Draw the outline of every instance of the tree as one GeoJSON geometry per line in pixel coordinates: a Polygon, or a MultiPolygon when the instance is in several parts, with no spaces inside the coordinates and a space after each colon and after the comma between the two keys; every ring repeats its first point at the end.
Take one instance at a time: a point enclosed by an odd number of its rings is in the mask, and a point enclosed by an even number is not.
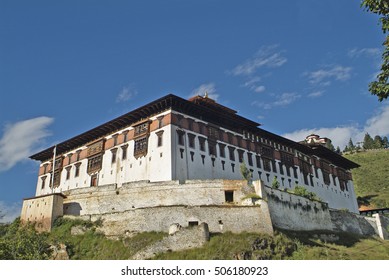
{"type": "Polygon", "coordinates": [[[350,151],[351,151],[355,150],[355,146],[351,138],[349,140],[348,147],[350,151]]]}
{"type": "MultiPolygon", "coordinates": [[[[384,49],[382,56],[382,61],[381,70],[377,77],[376,81],[371,82],[369,85],[369,90],[372,94],[377,96],[379,101],[381,102],[389,97],[389,85],[388,81],[389,73],[389,36],[385,36],[387,37],[383,43],[384,49]]],[[[382,30],[385,35],[389,30],[389,4],[387,0],[363,0],[361,5],[364,9],[368,11],[376,14],[380,16],[380,21],[382,25],[382,30]]]]}
{"type": "Polygon", "coordinates": [[[365,150],[369,149],[373,149],[374,145],[374,141],[369,134],[370,133],[366,133],[364,137],[363,143],[363,147],[365,150]]]}
{"type": "Polygon", "coordinates": [[[389,142],[387,137],[386,135],[383,139],[383,148],[385,149],[389,148],[389,142]]]}
{"type": "Polygon", "coordinates": [[[272,188],[279,189],[280,185],[278,181],[276,176],[275,176],[272,183],[272,188]]]}
{"type": "Polygon", "coordinates": [[[374,138],[373,143],[374,141],[373,146],[376,149],[382,149],[383,147],[383,142],[382,138],[378,135],[377,134],[374,138]]]}
{"type": "Polygon", "coordinates": [[[240,166],[240,171],[243,178],[249,183],[251,182],[252,178],[252,174],[251,172],[247,167],[243,161],[242,164],[240,166]]]}
{"type": "Polygon", "coordinates": [[[0,260],[39,260],[48,259],[51,254],[51,250],[49,245],[47,241],[47,234],[41,233],[37,233],[32,225],[26,226],[20,226],[20,220],[16,219],[13,223],[2,226],[2,233],[0,237],[0,260]]]}

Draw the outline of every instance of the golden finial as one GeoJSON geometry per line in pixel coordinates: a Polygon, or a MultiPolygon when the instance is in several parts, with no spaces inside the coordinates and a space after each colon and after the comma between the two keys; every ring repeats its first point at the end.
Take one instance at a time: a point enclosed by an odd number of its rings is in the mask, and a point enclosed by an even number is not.
{"type": "Polygon", "coordinates": [[[208,98],[208,93],[209,92],[205,91],[204,98],[208,98]]]}

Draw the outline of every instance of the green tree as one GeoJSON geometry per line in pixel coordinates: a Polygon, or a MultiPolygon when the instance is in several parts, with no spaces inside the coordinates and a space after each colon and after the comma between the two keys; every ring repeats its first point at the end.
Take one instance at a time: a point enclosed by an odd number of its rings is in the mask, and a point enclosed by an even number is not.
{"type": "Polygon", "coordinates": [[[364,137],[363,143],[363,147],[365,150],[369,149],[373,149],[374,147],[374,141],[370,135],[368,134],[370,133],[366,133],[364,137]]]}
{"type": "Polygon", "coordinates": [[[389,148],[389,142],[387,137],[386,135],[383,139],[383,148],[385,149],[389,148]]]}
{"type": "Polygon", "coordinates": [[[20,220],[16,219],[14,222],[8,225],[4,225],[1,231],[2,233],[0,237],[0,259],[13,260],[39,260],[48,259],[51,253],[49,245],[47,242],[47,235],[42,233],[37,233],[32,225],[28,226],[20,226],[20,220]]]}
{"type": "Polygon", "coordinates": [[[383,147],[383,138],[382,140],[381,136],[377,135],[374,138],[373,143],[374,141],[373,146],[376,149],[382,149],[383,147]]]}
{"type": "MultiPolygon", "coordinates": [[[[372,94],[377,96],[380,102],[388,98],[389,94],[389,86],[388,82],[389,72],[389,36],[386,37],[383,43],[384,49],[382,56],[382,63],[380,72],[377,76],[377,79],[369,84],[369,90],[372,94]]],[[[368,11],[376,14],[380,16],[381,27],[384,34],[386,34],[389,30],[389,2],[386,0],[363,0],[361,5],[364,9],[368,11]]]]}
{"type": "Polygon", "coordinates": [[[249,170],[244,162],[242,162],[242,164],[240,166],[240,171],[243,178],[249,183],[251,182],[252,178],[252,174],[250,170],[249,170]]]}
{"type": "Polygon", "coordinates": [[[348,147],[350,151],[351,151],[355,150],[355,146],[351,138],[350,138],[348,143],[348,147]]]}
{"type": "Polygon", "coordinates": [[[279,189],[280,185],[278,181],[276,176],[275,176],[272,183],[272,188],[279,189]]]}

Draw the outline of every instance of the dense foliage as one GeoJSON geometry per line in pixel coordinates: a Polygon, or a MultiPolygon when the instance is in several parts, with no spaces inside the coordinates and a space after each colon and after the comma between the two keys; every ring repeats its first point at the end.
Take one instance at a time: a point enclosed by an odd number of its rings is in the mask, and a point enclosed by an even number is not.
{"type": "MultiPolygon", "coordinates": [[[[377,77],[376,81],[369,84],[369,90],[372,94],[377,96],[380,102],[388,98],[389,94],[389,86],[388,82],[389,74],[389,38],[387,35],[383,43],[384,49],[382,56],[382,61],[381,70],[377,77]]],[[[386,0],[362,0],[362,7],[366,10],[370,12],[374,13],[380,16],[381,27],[384,34],[386,34],[389,30],[389,2],[386,0]]]]}
{"type": "Polygon", "coordinates": [[[39,260],[48,259],[51,253],[50,247],[47,241],[47,234],[41,234],[36,232],[32,226],[21,226],[18,218],[13,223],[0,225],[0,259],[15,260],[39,260]]]}

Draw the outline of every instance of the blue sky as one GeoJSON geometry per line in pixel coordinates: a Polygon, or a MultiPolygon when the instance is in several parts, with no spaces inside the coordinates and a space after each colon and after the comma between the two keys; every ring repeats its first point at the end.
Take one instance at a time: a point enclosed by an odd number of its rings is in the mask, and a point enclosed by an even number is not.
{"type": "Polygon", "coordinates": [[[368,91],[368,84],[378,72],[384,36],[379,26],[378,17],[363,10],[359,1],[340,0],[258,1],[201,0],[129,1],[42,1],[0,0],[0,139],[0,207],[9,219],[19,215],[22,199],[34,195],[38,168],[38,163],[28,159],[31,154],[74,136],[169,93],[186,98],[206,92],[220,103],[237,110],[239,114],[262,124],[262,128],[295,140],[301,140],[312,132],[332,139],[335,146],[343,147],[351,137],[355,142],[361,141],[365,132],[382,136],[389,135],[389,102],[380,103],[368,91]]]}

